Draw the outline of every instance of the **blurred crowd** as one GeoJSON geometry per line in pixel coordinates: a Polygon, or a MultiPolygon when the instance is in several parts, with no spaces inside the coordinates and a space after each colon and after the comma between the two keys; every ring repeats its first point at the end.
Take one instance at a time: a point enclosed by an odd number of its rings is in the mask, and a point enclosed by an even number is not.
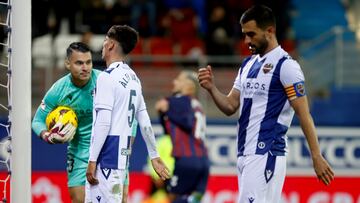
{"type": "Polygon", "coordinates": [[[291,5],[289,0],[244,0],[240,1],[236,0],[90,0],[32,0],[32,37],[35,38],[50,33],[55,36],[62,32],[73,34],[91,33],[96,34],[104,34],[112,24],[126,24],[136,28],[139,32],[142,38],[147,38],[156,37],[167,38],[175,43],[184,40],[191,41],[195,39],[199,39],[205,44],[206,55],[230,55],[234,54],[234,42],[241,38],[241,29],[238,22],[243,11],[255,4],[265,4],[272,8],[276,14],[277,18],[278,38],[280,42],[289,38],[290,20],[289,13],[291,5]]]}

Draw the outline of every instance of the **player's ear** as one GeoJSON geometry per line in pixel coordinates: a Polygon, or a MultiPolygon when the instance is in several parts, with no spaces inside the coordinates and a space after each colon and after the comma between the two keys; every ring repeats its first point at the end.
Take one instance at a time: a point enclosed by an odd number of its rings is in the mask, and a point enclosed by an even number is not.
{"type": "Polygon", "coordinates": [[[267,40],[270,40],[274,34],[275,36],[276,34],[275,27],[274,26],[270,26],[266,28],[265,32],[265,36],[267,40]]]}
{"type": "Polygon", "coordinates": [[[113,48],[114,50],[115,42],[112,40],[110,40],[110,43],[108,45],[108,49],[110,52],[113,48]]]}
{"type": "Polygon", "coordinates": [[[273,26],[269,26],[266,31],[267,31],[267,33],[276,35],[276,28],[273,26]]]}
{"type": "Polygon", "coordinates": [[[64,61],[66,69],[69,70],[70,70],[70,61],[67,59],[65,59],[65,63],[64,61]]]}

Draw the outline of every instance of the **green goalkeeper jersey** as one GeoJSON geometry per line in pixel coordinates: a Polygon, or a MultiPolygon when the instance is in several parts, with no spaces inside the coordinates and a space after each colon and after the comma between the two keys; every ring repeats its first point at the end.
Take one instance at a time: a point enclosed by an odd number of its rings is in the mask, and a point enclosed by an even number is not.
{"type": "Polygon", "coordinates": [[[69,144],[68,149],[74,156],[87,162],[88,160],[88,152],[90,144],[91,130],[92,126],[93,92],[95,88],[97,77],[100,71],[92,69],[91,78],[85,86],[80,88],[74,85],[71,81],[71,76],[69,73],[54,83],[52,87],[48,90],[36,112],[32,124],[32,128],[38,136],[42,131],[47,129],[46,126],[45,120],[48,113],[58,106],[67,106],[71,108],[75,111],[78,118],[78,127],[75,136],[69,144]]]}

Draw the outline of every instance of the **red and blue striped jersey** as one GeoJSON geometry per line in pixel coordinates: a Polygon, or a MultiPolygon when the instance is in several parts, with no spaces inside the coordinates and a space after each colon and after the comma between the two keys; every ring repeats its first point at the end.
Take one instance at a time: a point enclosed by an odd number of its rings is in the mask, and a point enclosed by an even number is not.
{"type": "Polygon", "coordinates": [[[165,131],[165,132],[171,136],[173,147],[172,155],[175,157],[207,157],[207,152],[206,147],[204,142],[205,134],[206,122],[206,118],[201,106],[200,102],[196,99],[189,96],[180,95],[176,95],[167,98],[169,103],[169,107],[168,111],[161,116],[165,131]]]}

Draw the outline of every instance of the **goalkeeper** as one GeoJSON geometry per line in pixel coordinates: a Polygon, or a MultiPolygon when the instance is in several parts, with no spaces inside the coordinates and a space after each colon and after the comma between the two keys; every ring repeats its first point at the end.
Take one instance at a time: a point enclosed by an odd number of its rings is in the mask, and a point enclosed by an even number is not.
{"type": "MultiPolygon", "coordinates": [[[[83,203],[85,196],[86,169],[89,157],[89,151],[92,123],[93,96],[93,91],[95,87],[97,76],[101,71],[93,70],[92,57],[90,49],[86,44],[79,42],[75,42],[70,44],[66,51],[65,66],[70,73],[64,76],[54,83],[50,89],[48,90],[36,112],[32,124],[32,128],[37,135],[47,143],[52,144],[69,142],[67,150],[67,164],[68,188],[72,203],[83,203]],[[58,106],[67,106],[71,108],[75,111],[78,118],[78,127],[75,131],[75,127],[70,124],[68,124],[58,130],[56,129],[47,129],[45,120],[49,112],[50,112],[58,106]]],[[[54,124],[57,126],[62,124],[54,124]]]]}

